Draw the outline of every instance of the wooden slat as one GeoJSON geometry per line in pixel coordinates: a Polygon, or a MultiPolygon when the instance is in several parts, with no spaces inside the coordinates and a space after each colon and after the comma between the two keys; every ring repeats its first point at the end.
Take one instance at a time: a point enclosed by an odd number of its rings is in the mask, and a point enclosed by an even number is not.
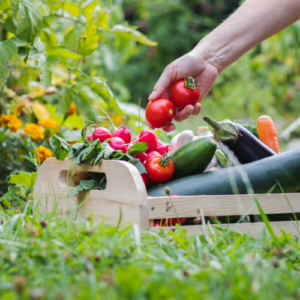
{"type": "MultiPolygon", "coordinates": [[[[211,195],[209,196],[191,196],[169,197],[153,197],[148,198],[149,212],[149,219],[173,218],[180,217],[194,217],[198,216],[197,210],[201,208],[203,211],[205,216],[226,216],[250,214],[260,214],[254,201],[253,195],[211,195]],[[166,212],[167,204],[172,206],[170,210],[166,212]]],[[[291,209],[283,194],[272,194],[266,195],[258,194],[254,196],[261,202],[259,203],[266,214],[275,214],[292,213],[291,209]]],[[[300,212],[300,193],[291,193],[286,195],[294,212],[300,212]]]]}
{"type": "MultiPolygon", "coordinates": [[[[262,231],[265,226],[263,222],[259,222],[255,223],[249,223],[227,224],[210,224],[214,228],[215,226],[220,227],[231,229],[236,232],[246,233],[250,234],[254,238],[261,236],[262,231]]],[[[298,229],[300,232],[299,225],[294,221],[281,221],[279,222],[271,222],[271,224],[275,234],[278,236],[281,234],[281,229],[287,233],[291,233],[295,236],[299,236],[298,229]]],[[[203,234],[203,229],[202,225],[191,225],[189,226],[182,226],[183,229],[186,229],[189,236],[197,234],[203,234]]],[[[169,227],[162,227],[165,232],[168,232],[172,230],[175,230],[175,226],[171,226],[169,227]]],[[[149,229],[152,230],[159,230],[155,226],[149,229]]],[[[206,224],[207,233],[211,231],[206,224]]],[[[215,229],[217,233],[221,231],[215,229]]],[[[268,233],[266,229],[267,235],[268,233]]]]}

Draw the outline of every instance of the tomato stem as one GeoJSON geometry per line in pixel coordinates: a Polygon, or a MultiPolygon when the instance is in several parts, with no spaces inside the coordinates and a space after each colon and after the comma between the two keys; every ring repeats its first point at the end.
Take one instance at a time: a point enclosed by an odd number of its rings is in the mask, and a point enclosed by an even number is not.
{"type": "Polygon", "coordinates": [[[184,83],[185,87],[189,89],[196,90],[200,85],[199,83],[195,83],[194,78],[189,76],[190,77],[186,77],[184,80],[184,83]]]}
{"type": "Polygon", "coordinates": [[[166,154],[160,159],[159,164],[164,167],[170,166],[169,165],[171,161],[171,156],[170,156],[166,154]]]}

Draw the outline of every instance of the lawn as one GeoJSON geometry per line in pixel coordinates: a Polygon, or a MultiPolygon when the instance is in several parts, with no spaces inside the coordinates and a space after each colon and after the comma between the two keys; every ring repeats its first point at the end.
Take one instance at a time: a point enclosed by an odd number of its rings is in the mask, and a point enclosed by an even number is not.
{"type": "Polygon", "coordinates": [[[138,228],[132,225],[120,228],[94,222],[92,214],[89,219],[74,221],[51,212],[44,216],[33,210],[29,201],[26,206],[1,211],[0,244],[0,299],[174,299],[298,299],[300,295],[299,258],[299,239],[284,233],[275,242],[263,231],[260,239],[254,239],[247,235],[228,231],[222,232],[212,231],[204,236],[197,235],[189,237],[178,225],[177,231],[166,234],[161,230],[140,232],[138,228]]]}

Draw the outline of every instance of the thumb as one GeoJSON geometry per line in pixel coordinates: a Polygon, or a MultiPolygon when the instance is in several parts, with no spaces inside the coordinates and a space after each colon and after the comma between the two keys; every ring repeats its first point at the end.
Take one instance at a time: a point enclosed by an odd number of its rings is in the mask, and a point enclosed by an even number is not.
{"type": "Polygon", "coordinates": [[[174,76],[173,67],[170,65],[166,67],[159,79],[156,83],[153,89],[153,91],[150,95],[148,99],[151,101],[152,100],[154,100],[162,96],[166,90],[166,89],[170,88],[174,80],[174,76]]]}

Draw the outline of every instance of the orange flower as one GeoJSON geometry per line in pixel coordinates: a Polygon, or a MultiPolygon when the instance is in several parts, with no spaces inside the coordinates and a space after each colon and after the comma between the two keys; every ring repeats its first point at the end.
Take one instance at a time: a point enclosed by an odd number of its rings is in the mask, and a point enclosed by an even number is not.
{"type": "Polygon", "coordinates": [[[67,112],[67,115],[70,116],[74,115],[76,112],[76,105],[73,103],[71,103],[67,112]]]}
{"type": "Polygon", "coordinates": [[[45,147],[41,145],[40,147],[39,145],[39,147],[35,149],[35,154],[37,162],[43,163],[41,162],[43,162],[47,159],[53,156],[52,151],[45,147]]]}
{"type": "Polygon", "coordinates": [[[38,121],[38,125],[42,126],[45,129],[50,129],[52,134],[55,134],[57,131],[59,126],[57,122],[56,121],[56,120],[49,118],[45,119],[43,119],[38,121]]]}
{"type": "Polygon", "coordinates": [[[23,129],[26,135],[28,135],[28,133],[33,140],[43,139],[44,137],[44,130],[40,127],[37,125],[33,123],[29,124],[27,123],[25,127],[23,129]]]}
{"type": "Polygon", "coordinates": [[[14,132],[14,133],[18,131],[21,127],[22,125],[21,121],[14,115],[12,114],[8,114],[6,115],[1,115],[0,117],[0,121],[1,127],[8,127],[10,131],[14,132]]]}

